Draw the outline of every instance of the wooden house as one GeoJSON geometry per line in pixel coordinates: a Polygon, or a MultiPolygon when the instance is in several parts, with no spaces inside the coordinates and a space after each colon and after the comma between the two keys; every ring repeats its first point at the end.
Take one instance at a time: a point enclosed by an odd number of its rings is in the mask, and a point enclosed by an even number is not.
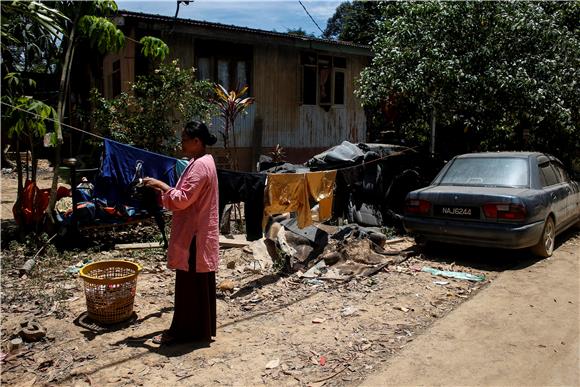
{"type": "MultiPolygon", "coordinates": [[[[254,170],[259,154],[267,154],[278,144],[284,148],[289,162],[301,163],[323,150],[347,140],[353,142],[365,142],[367,135],[365,113],[353,93],[356,81],[361,71],[370,61],[371,53],[368,47],[355,44],[207,22],[140,13],[121,11],[114,21],[132,39],[137,40],[146,35],[156,36],[164,40],[170,48],[170,58],[178,58],[183,67],[195,66],[199,79],[208,79],[232,89],[245,84],[249,85],[249,95],[255,98],[255,104],[251,106],[247,114],[236,121],[235,133],[240,170],[254,170]]],[[[135,77],[148,71],[136,44],[129,38],[123,51],[105,56],[103,64],[103,92],[106,97],[112,97],[121,91],[126,90],[135,77]]],[[[214,131],[222,125],[217,117],[211,123],[214,131]]],[[[220,141],[211,152],[219,155],[220,141]]]]}

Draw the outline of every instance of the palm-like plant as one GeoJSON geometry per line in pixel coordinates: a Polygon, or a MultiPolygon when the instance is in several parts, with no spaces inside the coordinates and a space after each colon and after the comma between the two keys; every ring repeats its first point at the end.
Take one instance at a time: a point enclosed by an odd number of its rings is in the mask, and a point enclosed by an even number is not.
{"type": "MultiPolygon", "coordinates": [[[[223,130],[219,132],[222,135],[227,157],[231,160],[229,152],[229,137],[232,133],[234,153],[236,149],[235,135],[233,135],[234,125],[236,119],[240,114],[244,113],[249,106],[254,103],[255,99],[252,97],[244,97],[248,90],[247,85],[238,90],[227,91],[222,85],[216,84],[214,88],[217,97],[214,101],[218,108],[223,122],[223,130]]],[[[237,165],[235,158],[232,166],[235,170],[237,165]]]]}

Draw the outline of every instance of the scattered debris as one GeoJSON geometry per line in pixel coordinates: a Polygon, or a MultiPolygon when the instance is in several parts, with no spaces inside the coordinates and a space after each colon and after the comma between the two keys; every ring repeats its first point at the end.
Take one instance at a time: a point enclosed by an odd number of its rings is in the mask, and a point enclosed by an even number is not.
{"type": "Polygon", "coordinates": [[[82,268],[90,263],[94,262],[91,258],[87,257],[80,261],[78,262],[74,265],[68,267],[65,271],[68,275],[69,274],[75,275],[79,273],[82,268]]]}
{"type": "Polygon", "coordinates": [[[280,363],[280,359],[276,358],[278,359],[274,359],[268,362],[265,367],[267,369],[273,369],[278,367],[280,363]]]}
{"type": "Polygon", "coordinates": [[[9,341],[9,351],[10,353],[19,351],[22,347],[23,343],[23,340],[20,338],[15,338],[9,341]]]}
{"type": "Polygon", "coordinates": [[[25,341],[30,342],[34,342],[40,340],[46,336],[46,330],[38,321],[34,320],[29,320],[31,321],[26,321],[21,324],[22,329],[20,330],[19,334],[25,341]]]}
{"type": "Polygon", "coordinates": [[[485,275],[476,275],[468,273],[462,272],[446,271],[440,270],[425,266],[426,267],[422,267],[421,271],[424,272],[430,273],[430,274],[459,279],[471,281],[480,282],[485,280],[485,275]]]}
{"type": "Polygon", "coordinates": [[[222,281],[218,284],[217,288],[223,291],[232,291],[235,289],[236,285],[234,281],[230,279],[227,279],[222,281]]]}
{"type": "Polygon", "coordinates": [[[219,238],[219,243],[221,248],[241,247],[248,246],[250,243],[243,234],[239,234],[241,235],[220,235],[219,238]]]}
{"type": "Polygon", "coordinates": [[[433,284],[435,278],[413,272],[412,267],[429,266],[461,271],[471,270],[460,264],[453,267],[438,266],[440,261],[415,253],[410,238],[388,239],[391,233],[379,228],[344,227],[317,225],[307,230],[295,230],[290,222],[279,220],[282,227],[263,240],[252,242],[246,246],[220,249],[220,267],[216,275],[220,297],[218,301],[218,344],[223,340],[233,343],[225,352],[212,342],[211,348],[179,353],[182,348],[171,348],[172,356],[134,356],[142,342],[146,346],[150,334],[163,328],[171,315],[175,274],[166,269],[166,258],[162,249],[110,249],[134,241],[151,241],[158,231],[136,240],[134,230],[108,233],[106,248],[99,245],[90,251],[69,250],[49,261],[40,259],[26,281],[18,278],[18,268],[35,252],[3,250],[2,301],[2,330],[16,334],[21,330],[20,321],[38,319],[50,334],[35,342],[17,337],[20,341],[18,353],[9,353],[11,335],[6,337],[0,356],[3,360],[2,384],[15,385],[27,380],[31,371],[37,374],[35,384],[103,385],[108,383],[133,385],[161,383],[179,384],[198,377],[210,384],[297,384],[314,386],[356,384],[369,372],[402,348],[437,317],[444,315],[477,291],[479,283],[445,280],[453,284],[443,290],[433,284]],[[141,273],[135,299],[136,319],[118,328],[92,327],[80,314],[86,311],[82,285],[78,279],[62,272],[69,264],[73,273],[89,262],[118,258],[135,260],[147,268],[141,273]],[[235,361],[242,358],[247,362],[246,370],[236,366],[235,361]],[[128,343],[127,337],[145,338],[128,343]],[[255,380],[256,367],[263,372],[255,380]],[[114,369],[103,366],[115,363],[114,369]]]}
{"type": "Polygon", "coordinates": [[[163,243],[157,242],[146,242],[142,243],[137,243],[121,244],[117,244],[114,246],[115,250],[129,250],[142,249],[161,248],[163,247],[163,243]]]}
{"type": "Polygon", "coordinates": [[[346,307],[341,310],[341,315],[344,317],[355,315],[358,311],[358,308],[350,306],[346,307]]]}

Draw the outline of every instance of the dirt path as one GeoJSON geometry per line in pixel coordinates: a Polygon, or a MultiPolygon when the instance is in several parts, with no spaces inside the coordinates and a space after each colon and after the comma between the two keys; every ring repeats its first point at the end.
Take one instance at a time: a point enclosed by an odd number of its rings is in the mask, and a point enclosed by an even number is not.
{"type": "Polygon", "coordinates": [[[383,369],[365,380],[362,385],[368,386],[389,385],[557,385],[580,386],[580,291],[579,286],[580,240],[576,239],[558,248],[552,258],[538,262],[531,266],[503,272],[491,285],[444,318],[435,323],[431,329],[408,346],[383,369]]]}

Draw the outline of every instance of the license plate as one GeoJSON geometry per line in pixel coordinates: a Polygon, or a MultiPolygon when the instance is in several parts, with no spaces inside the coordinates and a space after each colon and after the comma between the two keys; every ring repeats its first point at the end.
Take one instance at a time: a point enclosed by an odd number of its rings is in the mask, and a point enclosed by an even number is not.
{"type": "Polygon", "coordinates": [[[436,206],[435,211],[437,215],[447,217],[470,218],[479,218],[480,216],[478,207],[469,207],[447,206],[436,206]]]}

